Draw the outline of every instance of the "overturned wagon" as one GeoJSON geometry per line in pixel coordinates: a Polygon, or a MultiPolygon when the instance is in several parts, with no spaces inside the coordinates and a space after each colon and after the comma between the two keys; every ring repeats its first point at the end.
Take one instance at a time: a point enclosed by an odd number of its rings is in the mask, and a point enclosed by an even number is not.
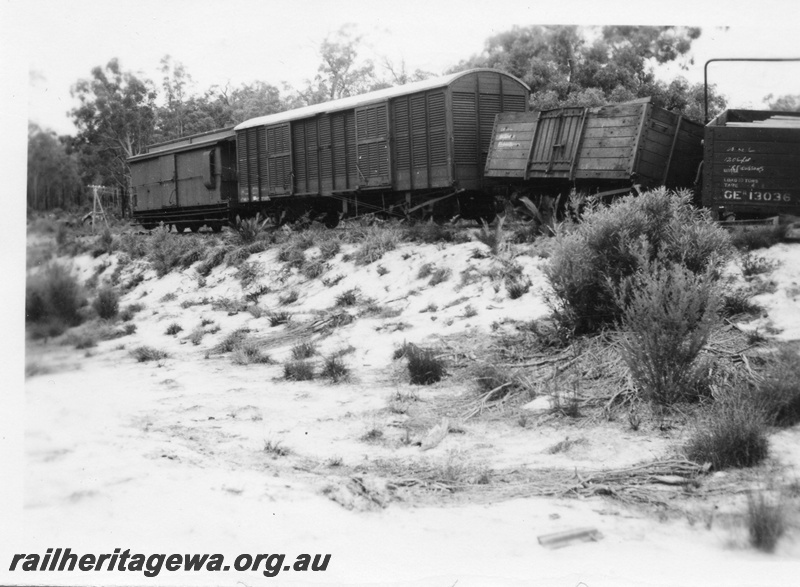
{"type": "Polygon", "coordinates": [[[625,191],[635,184],[646,188],[661,185],[674,188],[692,187],[703,156],[702,144],[703,126],[652,104],[648,98],[625,103],[591,108],[579,107],[521,113],[503,113],[496,117],[494,132],[485,168],[486,177],[514,184],[535,194],[555,194],[571,188],[587,192],[625,191]]]}
{"type": "Polygon", "coordinates": [[[707,124],[705,130],[703,182],[703,205],[719,213],[721,218],[740,217],[744,218],[784,214],[800,215],[800,113],[750,110],[726,110],[707,124]]]}

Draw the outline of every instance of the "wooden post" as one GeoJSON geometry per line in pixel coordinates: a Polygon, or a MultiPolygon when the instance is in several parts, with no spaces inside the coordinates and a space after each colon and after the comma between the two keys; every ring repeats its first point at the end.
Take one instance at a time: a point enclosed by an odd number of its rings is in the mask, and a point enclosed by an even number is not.
{"type": "Polygon", "coordinates": [[[104,189],[103,186],[91,185],[93,186],[89,186],[93,191],[93,208],[91,216],[92,216],[92,234],[96,233],[95,232],[95,218],[98,213],[98,208],[107,228],[108,228],[108,222],[100,199],[99,190],[104,189]]]}

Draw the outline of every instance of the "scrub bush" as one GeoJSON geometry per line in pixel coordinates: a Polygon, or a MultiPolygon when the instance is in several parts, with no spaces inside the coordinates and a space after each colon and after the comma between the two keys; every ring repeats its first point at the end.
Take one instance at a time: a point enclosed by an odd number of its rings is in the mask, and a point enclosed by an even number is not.
{"type": "Polygon", "coordinates": [[[590,206],[584,214],[583,221],[572,232],[558,235],[545,274],[555,296],[550,301],[555,317],[563,328],[576,334],[595,332],[620,320],[622,312],[615,293],[621,282],[641,270],[643,260],[678,263],[693,273],[715,275],[731,252],[730,239],[726,232],[714,223],[707,211],[695,209],[691,204],[691,195],[687,192],[674,193],[659,189],[636,196],[627,196],[608,207],[590,206]]]}

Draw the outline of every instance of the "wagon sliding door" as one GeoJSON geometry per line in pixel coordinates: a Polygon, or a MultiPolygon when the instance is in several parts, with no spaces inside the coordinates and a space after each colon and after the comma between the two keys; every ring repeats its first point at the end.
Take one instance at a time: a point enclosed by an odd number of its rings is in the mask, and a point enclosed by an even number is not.
{"type": "Polygon", "coordinates": [[[360,188],[368,188],[389,187],[391,183],[389,156],[388,108],[386,103],[356,109],[356,137],[358,184],[360,188]]]}

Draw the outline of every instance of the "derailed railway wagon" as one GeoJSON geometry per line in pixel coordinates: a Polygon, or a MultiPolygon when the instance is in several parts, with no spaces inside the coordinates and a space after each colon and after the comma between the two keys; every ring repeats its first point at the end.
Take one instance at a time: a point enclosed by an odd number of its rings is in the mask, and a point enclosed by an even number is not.
{"type": "Polygon", "coordinates": [[[530,88],[515,77],[497,70],[476,69],[252,119],[236,126],[239,182],[236,206],[281,220],[291,220],[302,214],[323,215],[328,226],[334,226],[342,215],[379,211],[404,216],[426,207],[433,215],[450,216],[457,213],[466,218],[494,218],[494,201],[483,189],[483,169],[496,115],[502,112],[526,112],[530,88]]]}
{"type": "Polygon", "coordinates": [[[673,188],[692,188],[703,156],[703,126],[674,113],[653,105],[647,98],[625,103],[589,108],[581,107],[498,115],[485,169],[486,177],[511,185],[522,192],[534,195],[556,195],[574,189],[591,193],[613,194],[628,191],[635,185],[647,188],[663,185],[673,188]]]}
{"type": "Polygon", "coordinates": [[[131,158],[133,217],[147,228],[161,222],[195,230],[205,223],[217,231],[223,221],[260,214],[279,223],[295,220],[303,215],[324,219],[327,226],[335,226],[342,216],[378,212],[400,216],[415,215],[493,219],[495,212],[493,196],[484,190],[483,170],[497,113],[527,111],[530,89],[517,78],[497,70],[475,69],[251,119],[235,127],[155,145],[145,154],[131,158]]]}
{"type": "Polygon", "coordinates": [[[235,134],[232,128],[228,128],[183,138],[150,146],[147,153],[130,158],[131,180],[131,203],[132,217],[146,228],[151,229],[161,223],[175,226],[180,232],[186,228],[197,231],[205,224],[217,232],[229,221],[230,203],[235,200],[237,188],[235,134]]]}
{"type": "Polygon", "coordinates": [[[705,130],[702,204],[718,214],[721,219],[773,216],[784,214],[800,216],[800,112],[737,110],[726,110],[707,124],[705,130]]]}

